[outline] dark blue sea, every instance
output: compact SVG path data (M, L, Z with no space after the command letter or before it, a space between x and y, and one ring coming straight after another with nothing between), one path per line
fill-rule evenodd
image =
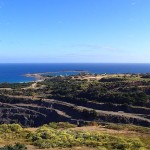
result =
M0 64L0 83L5 82L11 83L22 82L28 82L33 81L36 79L29 77L25 77L24 74L32 73L53 72L57 72L57 75L62 75L77 74L77 72L69 72L72 71L78 70L87 71L91 73L105 73L109 74L118 73L116 74L123 73L150 73L150 64L123 64L103 63L81 63L83 64L77 63L54 63L52 64ZM54 75L56 73L52 74Z

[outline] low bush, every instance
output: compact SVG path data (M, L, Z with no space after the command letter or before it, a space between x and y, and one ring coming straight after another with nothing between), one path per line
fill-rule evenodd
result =
M51 123L47 125L44 125L40 127L35 131L28 131L27 129L23 129L20 125L16 124L9 125L5 124L4 125L0 125L0 139L4 140L5 142L8 141L13 142L17 141L27 143L36 146L40 148L58 148L56 147L63 148L70 148L80 146L80 147L84 146L89 147L95 147L99 149L103 149L113 150L111 149L118 150L140 150L144 149L144 146L140 139L131 138L119 137L119 136L103 134L96 131L89 132L85 131L79 131L71 128L75 127L76 126L68 123L59 122L61 123ZM2 148L0 150L25 150L27 146L17 143L19 144L17 144L13 146L9 146L9 145ZM141 129L137 127L136 130L143 130ZM110 127L115 128L115 126L107 126ZM70 128L72 129L67 129Z
M0 149L1 150L27 150L27 149L26 145L18 143L17 142L14 146L10 145L7 145L1 148Z
M142 148L143 146L142 142L138 139L129 139L113 136L102 134L100 134L96 132L87 132L68 130L57 130L50 128L52 129L42 126L44 127L39 128L35 133L31 135L30 139L32 143L40 148L44 148L67 147L81 146L96 147L103 147L107 149L117 149L122 150L129 149L134 150Z
M61 122L55 123L57 122L52 122L47 125L44 126L49 127L56 129L65 129L72 128L76 127L76 125L68 123L69 122Z
M3 140L10 140L21 139L25 139L26 137L30 132L30 131L25 130L18 124L4 124L0 125L0 138Z

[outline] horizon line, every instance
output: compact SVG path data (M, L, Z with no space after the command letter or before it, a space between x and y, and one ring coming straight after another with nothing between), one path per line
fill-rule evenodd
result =
M150 62L0 62L0 64L150 64Z

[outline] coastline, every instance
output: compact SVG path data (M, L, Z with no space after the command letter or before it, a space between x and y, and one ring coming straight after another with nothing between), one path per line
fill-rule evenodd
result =
M42 79L42 81L45 73L45 77L48 74L50 76L64 75L64 76L68 75L81 73L83 72L87 72L87 71L93 74L95 73L96 74L123 74L127 73L131 74L144 73L150 73L150 64L110 64L106 63L90 64L71 64L67 63L69 64L6 64L1 64L0 67L1 72L0 75L0 83L5 83L3 82L12 83L22 83L36 81ZM30 75L32 74L39 74L37 75ZM39 76L39 75L43 76L42 78L40 77Z
M71 73L69 72L76 73L74 72L81 73L88 73L88 71L80 70L72 70L74 71L68 70L61 70L63 71L54 72L50 72L36 73L32 73L24 74L24 76L28 77L32 77L36 79L36 81L39 80L37 81L42 81L46 79L47 77L43 75L48 75L60 73L62 72L63 73L69 73L67 72ZM60 75L64 76L61 74L60 74Z

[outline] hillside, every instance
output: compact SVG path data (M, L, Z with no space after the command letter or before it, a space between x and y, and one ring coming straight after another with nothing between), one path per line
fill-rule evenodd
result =
M18 83L12 84L4 83L0 84L0 144L1 150L7 150L11 149L16 150L23 150L26 146L29 150L45 148L55 150L61 149L66 150L72 149L77 150L85 149L96 150L110 150L112 149L125 150L129 149L134 150L139 150L150 149L149 141L150 137L150 79L149 75L129 74L99 75L83 74L79 75L66 77L62 76L58 77L45 76L43 81L27 83Z
M25 126L30 126L35 127L43 125L44 123L64 121L79 125L87 124L87 123L92 121L101 122L119 123L132 124L148 127L150 126L150 79L148 75L131 75L127 74L113 75L93 75L81 74L83 75L64 77L46 77L45 81L33 83L8 84L6 83L0 84L1 89L0 90L0 113L1 117L0 119L0 123L19 123Z

